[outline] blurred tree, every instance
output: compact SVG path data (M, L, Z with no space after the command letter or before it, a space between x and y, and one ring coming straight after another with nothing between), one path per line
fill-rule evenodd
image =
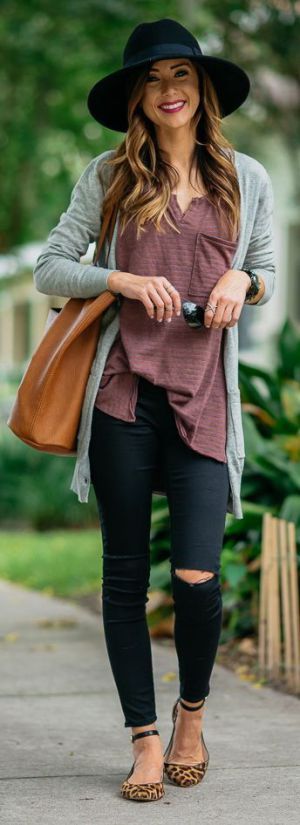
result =
M0 157L0 177L2 197L0 204L0 252L6 252L14 245L44 237L65 207L68 194L84 167L92 157L114 145L122 136L104 129L90 117L86 101L89 90L97 79L119 67L125 42L133 28L143 19L157 19L160 15L159 2L145 2L113 0L65 0L64 4L57 0L1 0L0 46L2 55L1 84ZM172 0L164 2L164 15L176 16L177 3Z
M196 33L204 53L211 53L232 60L242 66L250 76L251 90L243 108L224 124L227 136L237 144L240 151L251 151L259 154L265 138L278 134L289 157L294 171L295 190L294 195L299 201L300 195L299 155L300 109L300 83L299 60L300 38L300 0L238 0L201 0L180 0L179 9L187 24Z
M1 109L0 132L0 252L5 252L15 245L44 238L65 207L70 191L85 165L91 158L122 140L123 135L104 129L90 117L86 103L88 91L97 79L121 66L124 43L138 22L172 16L191 29L199 39L204 53L221 55L240 63L250 74L252 82L251 98L224 126L227 136L243 151L255 150L255 143L268 133L280 132L292 157L296 158L299 129L299 26L300 0L239 0L238 4L232 0L165 0L162 8L158 0L67 0L63 4L58 0L1 0L0 46L2 55L0 94Z

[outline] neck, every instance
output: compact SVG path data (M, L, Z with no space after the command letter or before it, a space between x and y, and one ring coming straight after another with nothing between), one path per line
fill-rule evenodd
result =
M169 128L161 129L157 129L157 142L161 153L164 158L184 175L188 176L194 154L195 146L195 136L183 126L176 129Z

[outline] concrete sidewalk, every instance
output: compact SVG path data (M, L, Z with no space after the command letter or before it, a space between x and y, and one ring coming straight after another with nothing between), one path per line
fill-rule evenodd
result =
M210 758L208 772L200 785L184 789L173 786L165 779L165 796L156 802L141 804L122 799L118 789L133 763L129 728L125 728L118 696L108 662L101 617L67 601L52 598L0 580L1 627L0 646L1 674L0 690L1 736L0 761L0 825L59 825L94 825L142 822L176 825L180 823L208 825L290 825L300 821L300 760L299 701L294 697L239 681L233 673L215 664L211 680L211 690L205 714L204 732ZM157 703L158 725L165 749L171 732L171 706L178 694L176 653L173 647L160 645L152 641ZM175 673L175 681L163 681L164 673Z

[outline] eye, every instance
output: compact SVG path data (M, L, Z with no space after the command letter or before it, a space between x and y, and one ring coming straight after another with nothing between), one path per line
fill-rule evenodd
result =
M147 79L147 81L150 80L155 80L160 79L155 75L149 75ZM185 70L179 70L175 72L175 76L179 74L187 74L187 71Z

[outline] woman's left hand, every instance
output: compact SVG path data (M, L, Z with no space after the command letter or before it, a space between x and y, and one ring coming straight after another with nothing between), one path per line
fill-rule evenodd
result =
M246 293L250 285L250 278L248 274L241 270L228 269L224 274L217 282L210 294L208 302L215 306L218 305L215 312L209 308L205 309L204 322L207 328L221 329L235 326L239 318L244 304Z

